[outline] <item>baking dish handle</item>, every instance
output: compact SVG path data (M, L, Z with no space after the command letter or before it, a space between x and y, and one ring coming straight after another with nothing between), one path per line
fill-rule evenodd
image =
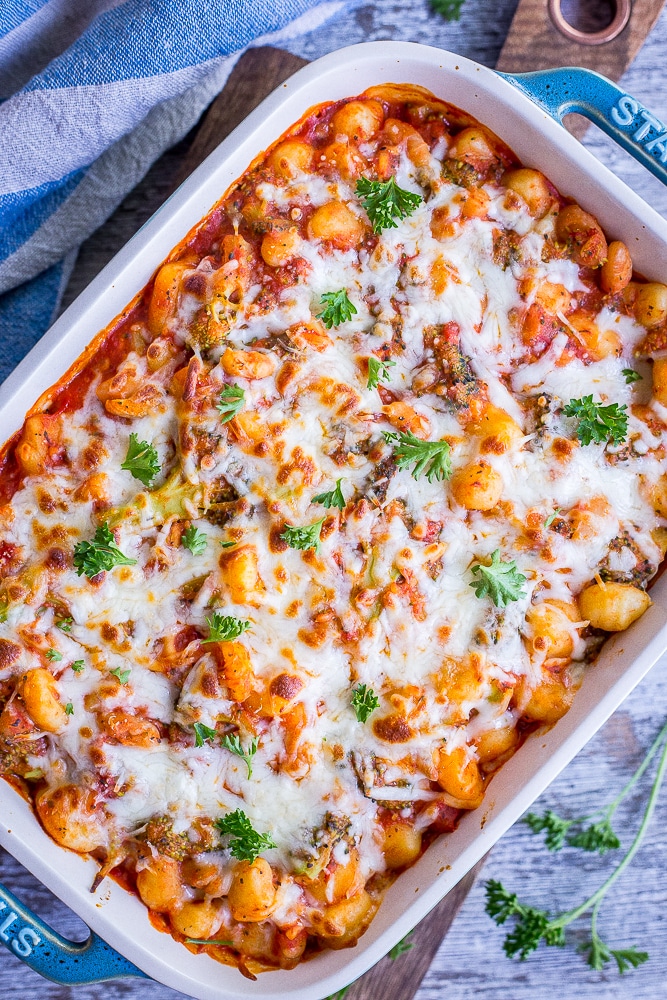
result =
M69 985L89 983L130 976L147 978L144 973L118 953L93 932L85 942L76 943L62 937L37 917L0 883L0 941L16 956L44 977L61 984Z
M519 74L499 74L519 89L560 122L565 114L576 111L597 125L663 182L667 185L667 126L634 98L604 76L588 69L572 67Z

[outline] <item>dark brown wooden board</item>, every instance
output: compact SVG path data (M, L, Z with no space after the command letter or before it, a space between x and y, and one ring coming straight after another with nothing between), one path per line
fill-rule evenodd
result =
M624 30L612 41L596 45L586 45L568 40L554 25L548 13L547 0L520 0L496 66L501 72L523 72L563 66L585 66L618 81L634 59L654 25L666 0L634 0L629 20Z
M175 181L174 188L184 181L192 172L235 127L240 124L259 103L299 69L306 65L307 61L284 50L268 47L259 47L247 51L240 59L231 74L224 89L212 103L200 122L196 134Z
M483 865L482 861L463 878L419 924L409 937L410 949L392 960L388 955L345 991L345 1000L412 1000L429 968L433 959Z
M555 26L549 14L547 0L520 0L496 66L499 71L511 73L527 72L557 67L580 66L594 70L617 82L633 61L654 25L666 0L634 0L627 25L615 39L601 44L583 44L566 38ZM604 19L596 25L596 19L604 16L606 4L582 1L583 11L576 26L585 32L604 25ZM573 121L567 121L568 128L580 139L589 124L578 116L572 116ZM567 12L563 2L562 11Z

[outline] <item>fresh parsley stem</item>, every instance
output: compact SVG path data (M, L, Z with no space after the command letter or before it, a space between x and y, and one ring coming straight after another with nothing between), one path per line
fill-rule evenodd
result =
M551 928L564 928L593 907L595 913L598 909L603 898L633 859L639 848L653 816L658 796L667 768L667 740L662 749L659 764L641 824L629 849L616 868L600 887L586 900L579 906L562 914L549 923ZM649 752L652 757L667 733L667 722L661 730L659 735ZM635 774L628 784L634 780Z
M658 751L662 742L667 736L667 722L665 722L642 762L619 794L609 805L604 811L605 816L610 819L622 801L629 793L645 772Z
M599 910L603 900L601 898L594 904L591 915L591 940L594 942L601 940L597 931L597 921Z
M637 769L616 797L606 806L602 806L591 813L565 822L568 828L573 825L579 825L600 815L605 821L610 822L617 809L646 771L667 735L667 723L666 721Z

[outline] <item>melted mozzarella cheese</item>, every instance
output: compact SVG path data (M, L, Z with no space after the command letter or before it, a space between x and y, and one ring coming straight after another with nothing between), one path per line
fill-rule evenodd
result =
M176 834L241 808L257 832L270 834L276 844L265 855L288 872L296 872L330 815L349 823L340 856L354 843L364 878L383 869L381 809L442 799L433 762L440 748L464 747L474 760L476 740L489 731L518 723L521 705L497 693L538 682L543 658L534 656L526 614L545 597L570 603L605 563L612 573L633 574L641 554L655 569L662 555L651 533L664 522L647 497L663 473L667 431L629 414L630 452L604 444L579 445L575 421L562 415L564 402L589 394L630 407L644 390L621 375L643 330L605 305L595 318L599 329L619 336L623 354L594 361L567 355L574 330L568 320L536 354L522 340L520 319L542 281L561 286L574 297L588 288L571 259L542 260L544 240L553 235L553 214L538 222L519 206L509 206L499 184L486 184L491 206L485 218L463 218L459 186L442 182L436 157L425 169L429 198L405 155L396 171L399 184L425 197L415 211L357 251L303 238L298 250L307 280L286 281L267 312L258 281L235 308L228 337L202 360L209 395L192 411L165 391L166 405L132 421L131 431L155 446L162 470L151 486L156 496L175 469L194 491L179 513L156 514L151 494L123 468L130 426L109 416L92 386L81 409L62 421L67 463L26 480L12 500L12 537L34 567L41 567L53 533L69 552L117 509L116 545L136 562L87 580L69 562L56 573L35 570L35 585L24 603L9 606L5 632L24 649L18 670L38 666L47 643L64 655L56 678L60 699L73 705L67 725L54 739L65 758L54 756L47 782L99 782L100 800L118 839L137 837L152 817L168 816ZM393 460L391 402L404 403L427 424L429 442L449 441L455 471L481 457L502 479L502 501L491 510L466 509L456 502L448 481ZM454 324L458 330L457 351L482 407L487 399L517 423L521 440L480 453L480 428L451 389L462 388L436 353L436 335ZM300 174L287 184L261 182L256 193L280 211L345 201L364 217L351 184ZM215 610L249 624L237 640L248 656L251 694L240 704L218 655L207 644ZM498 550L525 578L518 597L502 609L475 592L473 569ZM287 330L319 321L324 293L345 289L357 312L326 332L331 343L320 351L292 346ZM223 351L252 349L255 342L274 360L275 374L259 379L227 378ZM256 416L263 434L250 442L214 408L220 392L230 381L244 389L243 414ZM97 506L79 490L88 473L80 460L93 429L104 448L105 502ZM144 747L106 736L105 721L114 709L153 723L160 737ZM246 748L257 741L251 770L217 738L195 745L195 725L236 733ZM171 328L202 359L192 328L201 300L184 293ZM254 553L257 578L249 590L224 575L225 559L245 547ZM306 528L325 518L320 544L305 550L284 545L285 525ZM301 891L285 880L275 920L286 925L298 910ZM203 551L194 556L171 529L186 519L207 537ZM511 267L497 262L494 242L500 226L520 239ZM357 717L352 701L363 684L379 701L367 722ZM55 593L73 620L70 633L58 633L49 607ZM430 391L415 390L415 373L438 362L441 379ZM379 387L368 386L368 357L393 361ZM582 664L590 651L579 621L571 625L575 661ZM313 501L341 480L345 511ZM431 231L435 212L447 213L454 234L438 240ZM443 677L475 665L475 682L446 684ZM399 717L404 726L394 739L376 723ZM547 531L546 520L557 509L569 531ZM224 486L237 500L201 498ZM27 626L37 638L28 653L19 630ZM548 402L544 424L533 427L541 398ZM45 514L44 489L62 501ZM579 514L593 527L575 538ZM151 381L142 358L127 359ZM79 658L86 666L79 674L69 668ZM447 276L435 293L435 273Z

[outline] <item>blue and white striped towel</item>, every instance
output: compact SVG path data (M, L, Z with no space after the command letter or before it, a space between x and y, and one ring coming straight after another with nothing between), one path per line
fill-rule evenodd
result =
M349 0L83 0L1 0L0 5L0 381L51 323L80 243L104 221L160 154L190 131L208 103L220 91L241 52L250 44L278 44L311 30L348 5Z

